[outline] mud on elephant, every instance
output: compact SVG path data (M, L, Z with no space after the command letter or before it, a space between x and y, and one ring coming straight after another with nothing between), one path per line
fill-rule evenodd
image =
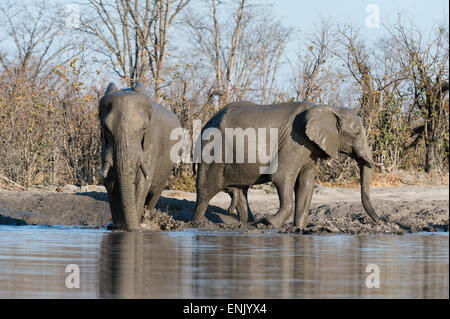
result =
M131 230L139 229L145 205L149 209L153 209L165 186L171 171L175 164L170 160L170 150L175 141L170 140L170 133L173 129L181 126L175 114L153 101L146 94L143 85L138 82L134 88L119 90L115 84L110 84L99 104L99 116L101 127L103 150L102 162L103 166L102 173L108 194L112 218L111 228Z
M245 102L229 104L208 121L201 132L211 128L216 128L225 136L225 129L238 128L245 132L249 128L257 130L259 128L276 128L278 132L278 145L277 149L278 167L276 171L270 174L261 174L260 167L266 163L255 162L231 163L224 161L207 163L203 161L199 164L197 179L197 198L193 221L198 222L205 220L204 214L211 198L220 191L225 190L231 195L232 201L229 211L237 210L241 222L250 222L254 219L248 207L247 192L249 186L268 182L273 182L277 190L280 202L280 208L276 214L262 220L263 223L279 226L294 212L294 223L296 227L305 228L314 187L316 159L337 158L340 152L355 159L359 163L361 179L361 196L363 207L376 224L379 220L370 200L371 167L378 164L373 162L364 127L360 118L351 109L301 102L284 103L273 105L259 105ZM227 147L236 152L236 143L222 143L223 153L227 152ZM209 142L202 140L202 149ZM249 159L246 147L244 157Z

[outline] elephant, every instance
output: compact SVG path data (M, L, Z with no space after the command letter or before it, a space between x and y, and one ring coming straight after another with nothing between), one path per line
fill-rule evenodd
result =
M249 185L244 187L227 187L223 190L231 196L231 202L229 207L227 211L229 215L232 215L236 210L240 221L253 222L255 221L253 214L251 212L248 202L247 196Z
M259 160L249 162L249 146L244 151L244 157L248 161L223 161L224 153L231 149L234 155L237 142L227 143L222 141L222 160L209 162L202 160L199 164L196 183L197 197L195 210L192 219L195 224L206 220L205 212L211 198L220 191L226 190L233 198L229 210L237 209L240 222L250 222L254 219L248 207L247 193L249 186L269 182L274 184L277 190L280 203L280 207L277 213L259 221L279 228L294 211L294 225L302 230L306 226L315 180L315 165L318 159L338 158L339 153L349 156L357 161L360 169L361 201L365 210L375 223L379 223L379 219L371 203L370 196L370 186L372 167L378 164L373 161L361 118L349 108L326 105L318 105L308 102L291 102L269 105L259 105L247 102L235 102L227 105L209 120L202 129L202 135L208 129L218 129L222 135L226 135L226 130L239 128L245 132L249 129L266 128L277 128L277 169L269 173L259 170L263 163ZM203 151L207 143L202 136L201 148Z
M134 88L119 90L114 83L110 83L99 103L99 118L101 127L102 143L102 176L108 195L112 218L111 229L136 230L141 228L140 224L145 205L150 210L154 208L167 182L169 176L176 163L170 159L171 148L175 142L170 139L171 130L182 127L176 115L161 105L152 100L146 93L142 83L138 81Z

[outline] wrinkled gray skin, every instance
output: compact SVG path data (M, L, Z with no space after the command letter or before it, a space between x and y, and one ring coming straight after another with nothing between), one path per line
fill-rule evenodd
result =
M112 218L112 229L139 230L144 204L149 209L153 209L163 190L174 164L170 158L170 150L175 142L170 140L170 134L173 128L182 127L176 116L164 107L156 103L147 96L143 85L138 82L134 88L120 90L111 82L99 104L99 117L101 125L103 148L102 173L108 194Z
M245 187L227 187L223 190L230 195L231 199L231 203L228 209L228 214L232 215L236 211L238 215L240 221L251 222L255 221L250 209L248 202L247 196L249 185Z
M233 199L229 209L230 214L236 208L241 222L250 222L254 220L248 206L247 193L249 186L269 182L273 182L278 192L280 203L280 209L276 214L261 221L276 226L281 226L294 210L294 223L296 227L305 228L313 192L315 173L315 163L318 158L337 158L339 153L345 154L355 159L359 164L361 176L361 195L363 207L376 224L379 220L370 202L371 166L378 165L373 162L362 121L352 110L324 105L316 105L306 102L297 102L272 105L259 105L243 102L229 104L207 122L203 130L211 127L218 128L225 137L225 128L254 128L257 132L257 128L278 128L278 170L272 174L260 174L259 166L267 166L267 163L248 163L246 154L244 163L200 163L197 176L197 200L193 220L198 223L206 219L204 215L210 200L217 192L225 189ZM202 148L208 141L202 141ZM244 148L246 153L248 149L246 143ZM234 152L236 147L236 141L233 145Z

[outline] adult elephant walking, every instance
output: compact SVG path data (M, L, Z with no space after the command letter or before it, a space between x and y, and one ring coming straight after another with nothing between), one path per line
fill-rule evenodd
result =
M340 152L355 159L359 164L361 176L361 191L362 203L366 211L375 222L380 221L371 204L370 194L371 168L374 164L361 119L351 109L334 107L326 105L316 105L306 102L297 102L272 105L257 105L245 102L229 104L207 122L202 132L211 129L218 129L223 137L232 129L238 129L242 132L248 132L262 128L272 128L278 131L276 155L278 156L278 168L269 174L261 173L260 167L267 164L259 161L250 162L248 148L244 148L244 157L247 161L240 163L224 161L224 154L220 155L222 160L208 163L202 161L199 166L197 178L197 198L193 221L200 222L206 219L204 215L210 199L218 192L225 189L234 192L232 208L236 207L241 221L248 222L253 218L248 209L246 194L250 185L273 182L278 192L280 203L280 210L275 214L262 221L279 227L295 209L294 226L305 228L313 190L315 174L315 163L318 158L337 158ZM226 138L222 140L222 153L235 152L237 143L224 142ZM202 140L203 151L209 141ZM268 144L267 140L262 142Z
M103 163L102 173L108 194L113 223L110 228L132 230L139 229L144 207L145 204L148 209L153 209L157 202L165 186L170 173L175 164L170 158L170 151L175 141L170 141L170 134L172 130L181 126L175 114L153 101L146 95L144 86L138 82L134 88L120 90L111 82L99 104L99 117L101 125L103 152L102 164Z

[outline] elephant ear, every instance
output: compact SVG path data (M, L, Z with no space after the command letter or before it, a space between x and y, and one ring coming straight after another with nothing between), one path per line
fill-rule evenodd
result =
M140 94L145 95L148 97L149 97L147 93L146 88L143 83L144 82L139 81L138 80L132 90ZM153 101L150 97L148 100L149 102L147 110L149 119L151 118L152 109L152 105Z
M145 87L141 81L137 81L136 85L133 87L133 91L143 94L147 93L146 92L146 91Z
M107 96L113 93L118 91L118 88L112 81L108 86L104 94L104 96Z
M306 127L305 132L309 139L319 146L326 154L332 158L337 158L338 156L339 145L338 120L337 115L331 107L326 105L320 105L314 107L307 111L306 118Z
M107 107L108 107L107 98L110 95L119 90L117 86L113 83L111 82L108 86L105 92L103 97L100 99L99 104L99 116L100 120L102 119Z

